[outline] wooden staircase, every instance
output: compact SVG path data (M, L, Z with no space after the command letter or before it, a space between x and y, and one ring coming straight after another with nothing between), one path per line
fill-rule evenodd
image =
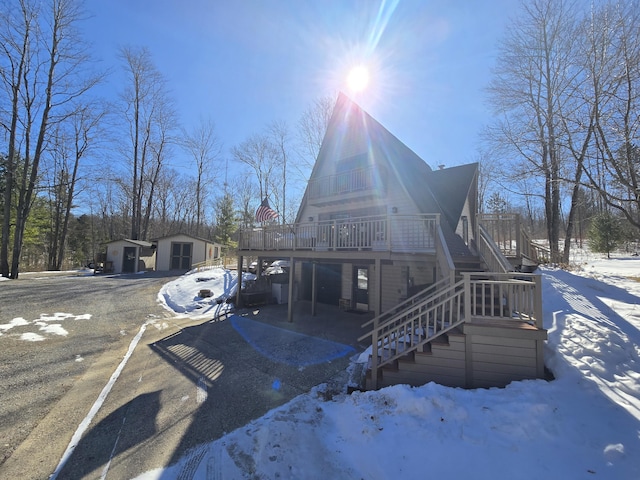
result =
M477 271L460 273L461 279L452 285L444 281L418 294L366 324L373 325L373 330L360 338L372 337L372 350L365 378L365 389L375 389L400 383L416 386L432 381L448 386L470 388L504 386L514 380L545 377L542 347L547 332L542 328L541 285L539 276L517 272L499 273Z
M505 257L504 246L498 245L482 225L478 225L476 255L449 234L449 244L454 243L455 256L452 256L441 230L440 237L442 280L431 286L363 325L373 329L359 339L371 338L372 348L365 380L367 390L402 383L417 386L432 381L449 386L471 388L504 386L514 380L544 377L543 343L547 336L542 324L541 276L514 271L514 265ZM528 237L520 235L515 242L528 241ZM492 225L498 227L503 219L499 218ZM510 240L502 242L507 245L514 243ZM507 225L519 225L508 220Z
M426 344L420 349L414 350L382 368L379 372L377 386L380 388L397 384L407 384L413 386L419 386L432 381L446 386L457 387L465 387L466 382L465 369L465 339L461 329L455 328ZM367 390L372 387L370 367L366 376Z

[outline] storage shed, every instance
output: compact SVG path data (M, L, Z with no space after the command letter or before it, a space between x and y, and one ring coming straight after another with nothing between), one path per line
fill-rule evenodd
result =
M144 241L128 239L121 239L112 241L107 243L106 260L104 266L104 273L136 273L144 271L153 270L155 265L156 257L155 249L152 243Z
M189 270L195 265L201 262L212 261L221 258L222 250L222 245L200 238L184 234L175 234L153 240L157 247L156 252L156 270L160 271L179 270Z

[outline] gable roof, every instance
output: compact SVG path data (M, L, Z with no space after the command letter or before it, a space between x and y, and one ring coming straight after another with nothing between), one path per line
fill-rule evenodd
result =
M447 220L453 229L455 229L462 213L466 199L476 177L478 167L478 163L473 163L434 171L428 176L429 188L433 193L440 207L441 212L445 220Z
M477 164L472 164L433 171L426 162L354 102L341 92L337 100L321 146L318 158L344 158L343 149L351 144L364 145L372 152L380 152L407 195L414 201L421 213L440 213L454 231L477 170ZM320 162L316 161L311 174L311 179L317 174ZM300 221L301 208L296 221ZM304 205L308 189L303 199Z
M157 242L162 240L166 240L171 238L180 236L189 238L210 244L217 245L222 245L210 240L204 239L204 238L182 233L176 233L168 235L165 236L152 239L152 241Z
M111 241L104 243L107 245L114 243L121 242L125 242L130 243L139 247L151 248L152 244L152 243L146 241L129 239L124 238L124 239L111 240Z

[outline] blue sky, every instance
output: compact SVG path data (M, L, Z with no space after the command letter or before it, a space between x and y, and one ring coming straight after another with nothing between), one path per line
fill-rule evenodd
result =
M519 2L512 0L303 1L249 0L228 1L206 0L86 0L85 7L92 17L86 24L87 36L103 65L115 69L104 91L112 95L120 89L118 49L122 45L145 46L151 51L156 66L165 76L177 104L182 123L188 128L203 116L213 118L225 152L275 120L283 120L293 127L303 111L317 98L339 91L347 93L396 136L433 167L442 164L451 166L476 160L477 132L492 118L483 91L489 80L498 42L510 17L517 13ZM358 62L369 65L372 77L369 89L358 95L351 95L344 85L349 69Z

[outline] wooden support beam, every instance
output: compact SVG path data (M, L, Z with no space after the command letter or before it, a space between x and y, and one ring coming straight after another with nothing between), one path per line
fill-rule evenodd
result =
M238 255L237 260L237 273L238 277L235 306L239 308L242 307L241 291L242 287L243 259L243 255Z
M377 257L375 261L376 281L376 301L374 305L374 316L378 317L382 312L382 282L381 259Z
M295 271L295 265L294 258L290 257L289 261L290 269L289 273L288 296L288 312L287 314L288 318L288 322L293 323L293 315L294 293Z
M311 289L312 289L311 312L312 316L316 315L317 292L317 286L316 277L317 273L316 264L314 261L312 264L312 284Z

